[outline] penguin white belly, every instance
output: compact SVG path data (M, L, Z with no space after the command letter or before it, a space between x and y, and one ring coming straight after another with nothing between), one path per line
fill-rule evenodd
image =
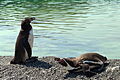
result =
M33 40L34 38L33 34L33 30L31 29L29 33L29 36L28 41L30 45L32 51L33 44ZM28 55L27 51L25 49L25 60L29 58Z
M30 46L32 50L33 44L34 37L33 34L33 30L31 29L29 33L29 36L28 41L30 45Z
M25 48L25 56L23 60L24 61L29 58L28 55L27 51L26 50Z

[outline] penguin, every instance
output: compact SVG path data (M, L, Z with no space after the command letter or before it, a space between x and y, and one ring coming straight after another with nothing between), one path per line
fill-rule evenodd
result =
M83 54L78 57L76 57L76 61L80 63L85 63L85 61L88 62L86 61L90 62L88 61L93 61L97 64L98 62L98 64L102 64L108 59L106 57L101 55L97 53L86 53L84 54Z
M34 36L33 38L33 31L32 27L30 23L32 23L30 22L36 19L33 17L28 17L24 19L21 23L21 29L17 38L16 44L15 47L15 53L14 57L11 61L10 63L13 64L21 64L25 63L25 61L31 58L32 54L33 40Z
M79 56L80 57L70 58L65 58L59 59L61 58L55 58L55 62L56 61L63 66L67 67L68 72L69 71L74 70L80 70L86 72L86 71L90 71L92 69L99 68L98 71L101 71L103 69L105 61L107 60L107 58L97 53L86 53Z

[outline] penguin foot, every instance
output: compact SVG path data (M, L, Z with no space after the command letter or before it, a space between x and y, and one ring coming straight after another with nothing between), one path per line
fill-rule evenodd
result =
M35 56L33 57L29 58L31 59L37 59L39 57Z
M34 62L38 60L38 57L32 57L28 59L26 59L27 64L29 62Z
M17 62L11 61L10 64L25 64L25 62Z

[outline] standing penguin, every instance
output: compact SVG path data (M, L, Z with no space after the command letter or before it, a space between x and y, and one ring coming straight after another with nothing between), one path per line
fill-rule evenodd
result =
M20 64L25 62L27 60L25 59L30 59L32 55L33 40L33 32L31 24L30 26L31 21L35 20L35 18L33 17L28 17L24 19L21 23L21 29L17 38L16 44L15 47L15 55L11 62L9 63L14 64Z

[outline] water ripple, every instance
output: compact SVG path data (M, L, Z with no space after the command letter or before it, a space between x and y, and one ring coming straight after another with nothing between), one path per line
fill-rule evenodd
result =
M120 30L120 23L119 25L120 19L120 1L118 0L20 0L22 1L16 0L0 0L0 40L5 42L0 42L0 49L1 47L0 53L8 53L8 55L13 55L14 50L14 46L18 33L19 33L21 20L29 16L36 17L35 21L31 23L33 27L34 31L35 39L34 47L33 51L34 55L38 55L38 56L42 55L44 56L51 55L55 56L64 57L76 56L84 52L98 52L102 53L106 55L110 58L115 58L115 55L119 55L120 50L119 47L120 43L119 42L120 36L119 38ZM64 54L66 55L62 56L60 56Z

